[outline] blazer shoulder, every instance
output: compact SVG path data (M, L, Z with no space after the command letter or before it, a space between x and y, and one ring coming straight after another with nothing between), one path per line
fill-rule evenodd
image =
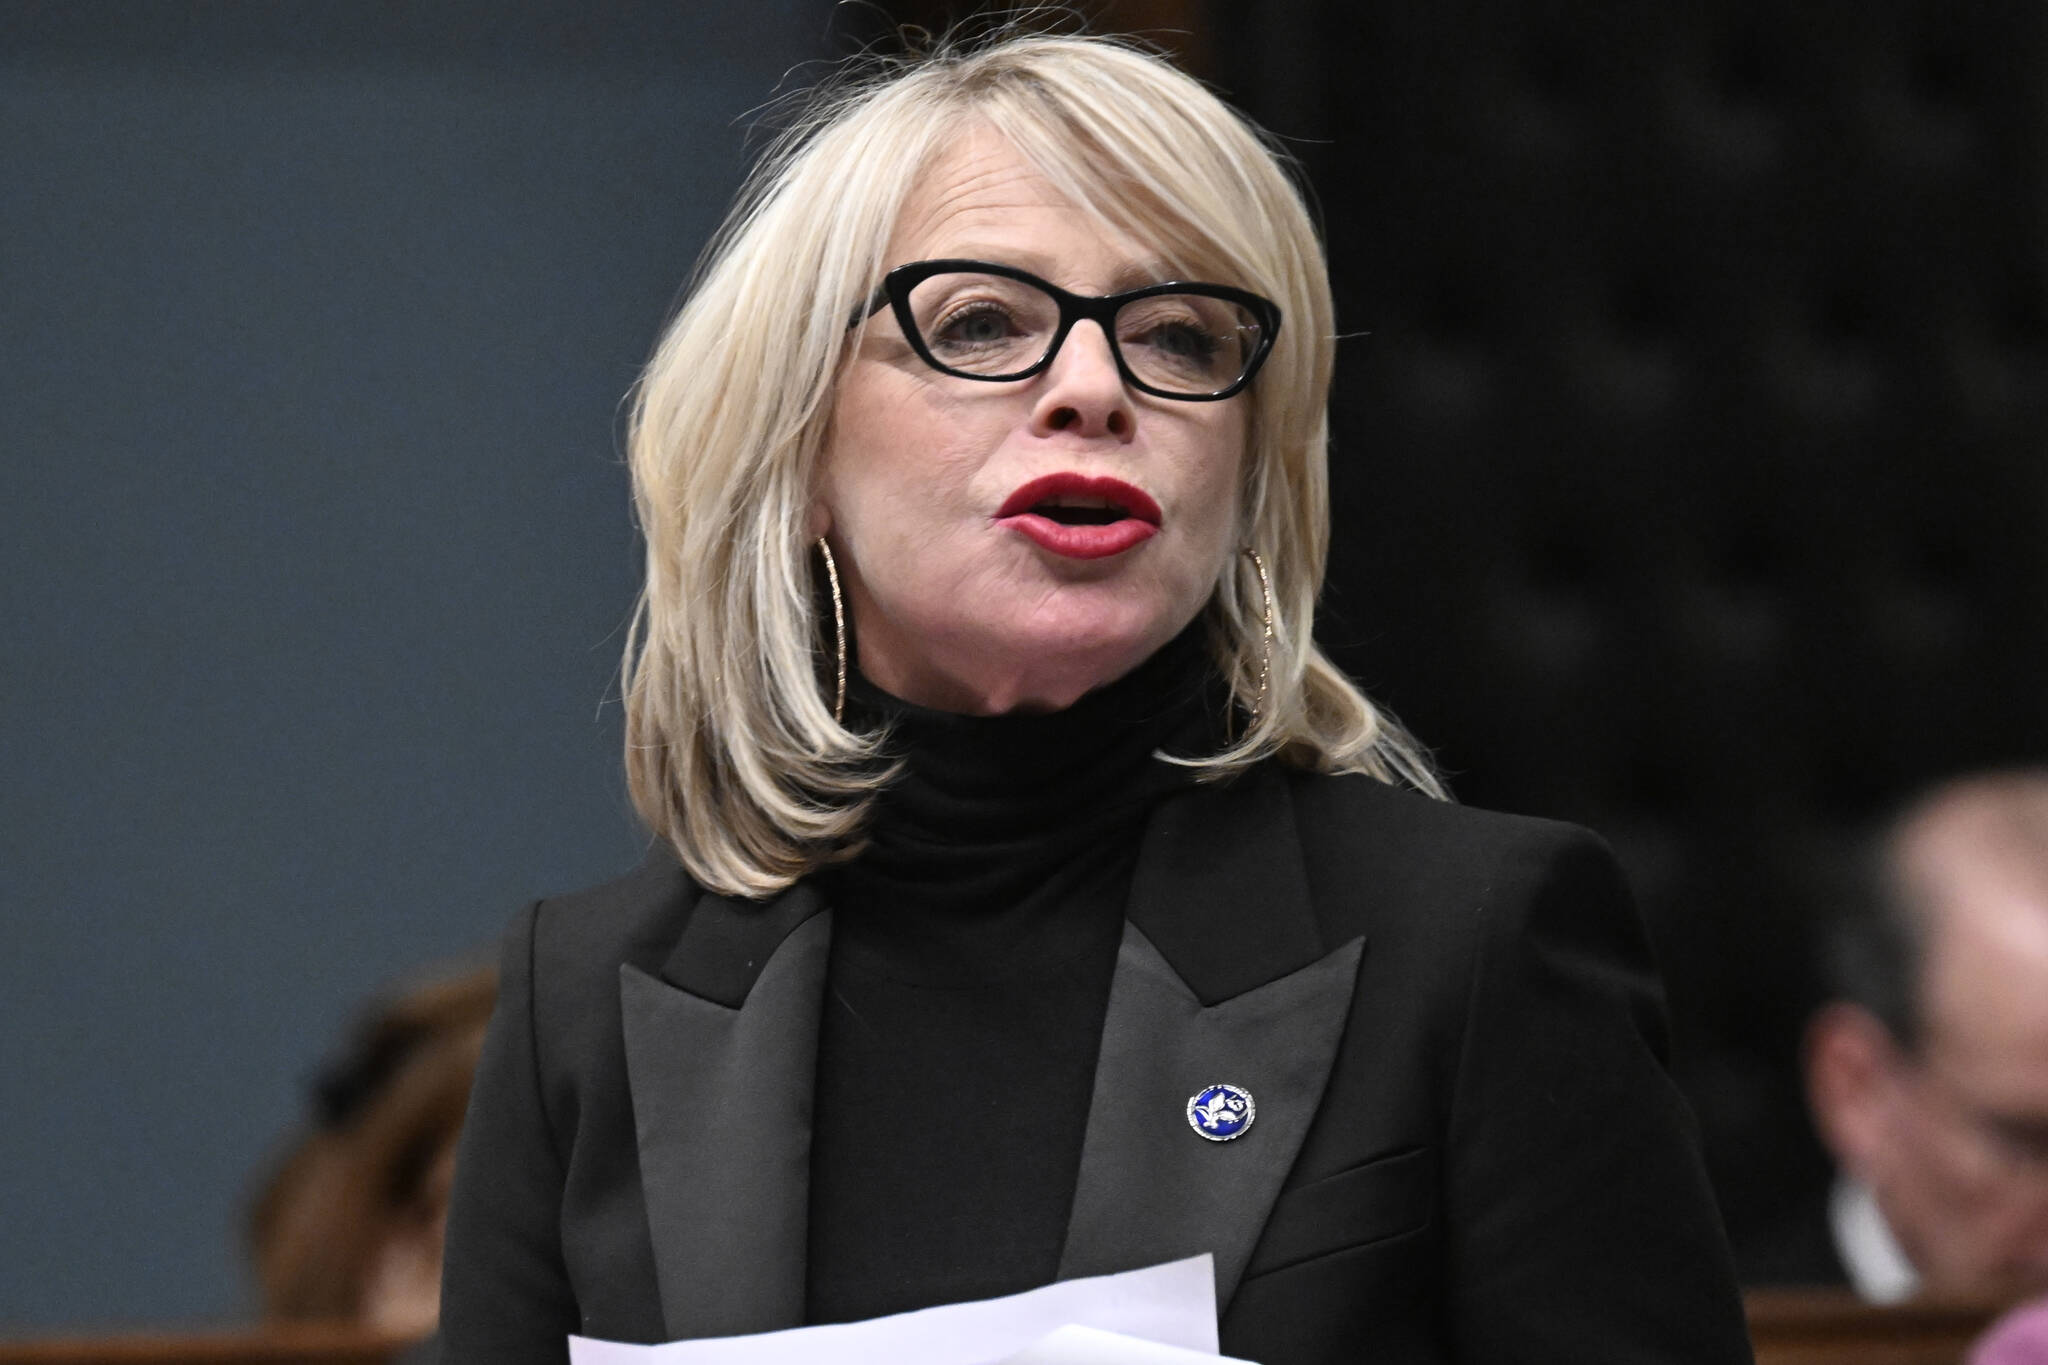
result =
M1437 799L1360 774L1329 775L1293 771L1288 781L1305 842L1319 853L1396 869L1412 863L1440 864L1451 858L1489 861L1504 854L1577 845L1606 850L1604 839L1584 827L1551 819L1486 810Z
M513 934L526 930L536 992L543 997L581 999L592 989L606 998L616 995L619 965L630 962L652 971L662 961L684 929L701 891L663 845L657 845L636 869L620 877L579 891L539 899L514 923Z
M1327 775L1296 772L1289 780L1312 895L1323 918L1370 914L1377 928L1405 914L1441 915L1523 904L1543 883L1590 874L1597 882L1620 883L1612 852L1598 834L1570 823L1468 807L1437 799L1360 774Z

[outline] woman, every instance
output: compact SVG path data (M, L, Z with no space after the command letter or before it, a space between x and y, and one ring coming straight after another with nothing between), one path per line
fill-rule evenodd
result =
M1160 61L1106 42L1030 37L936 59L826 99L759 169L644 377L630 451L649 570L627 672L629 777L661 849L630 879L531 908L514 924L458 1177L442 1318L449 1361L561 1360L565 1333L650 1342L854 1319L1212 1252L1226 1353L1261 1361L1740 1360L1748 1356L1725 1254L1682 1104L1665 1075L1655 980L1610 858L1583 832L1444 804L1422 754L1320 655L1309 636L1327 534L1324 446L1333 328L1323 260L1302 200L1258 137L1207 92Z

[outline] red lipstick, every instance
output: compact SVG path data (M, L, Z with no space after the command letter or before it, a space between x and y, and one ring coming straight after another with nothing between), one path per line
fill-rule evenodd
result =
M1151 538L1158 531L1163 516L1156 502L1141 489L1117 479L1061 472L1031 480L1011 493L996 514L996 521L1021 533L1052 553L1075 559L1095 559L1117 555Z

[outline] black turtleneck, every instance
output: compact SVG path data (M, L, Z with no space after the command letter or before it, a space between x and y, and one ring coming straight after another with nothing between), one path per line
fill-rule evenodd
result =
M1219 748L1222 699L1207 677L1196 625L1127 676L1057 713L980 718L923 710L858 683L848 691L856 724L885 725L904 772L878 799L864 854L825 878L835 915L818 1057L813 1130L807 1320L828 1323L1014 1292L1050 1282L1056 1271L1079 1161L1099 1039L1141 830L1152 805L1190 782L1189 770L1155 759L1157 750L1197 757Z

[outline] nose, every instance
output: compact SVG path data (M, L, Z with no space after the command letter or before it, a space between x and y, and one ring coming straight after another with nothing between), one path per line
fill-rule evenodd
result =
M1112 353L1106 332L1095 321L1077 321L1065 338L1047 371L1042 375L1032 411L1032 428L1037 435L1048 435L1058 432L1128 441L1134 435L1135 409Z

